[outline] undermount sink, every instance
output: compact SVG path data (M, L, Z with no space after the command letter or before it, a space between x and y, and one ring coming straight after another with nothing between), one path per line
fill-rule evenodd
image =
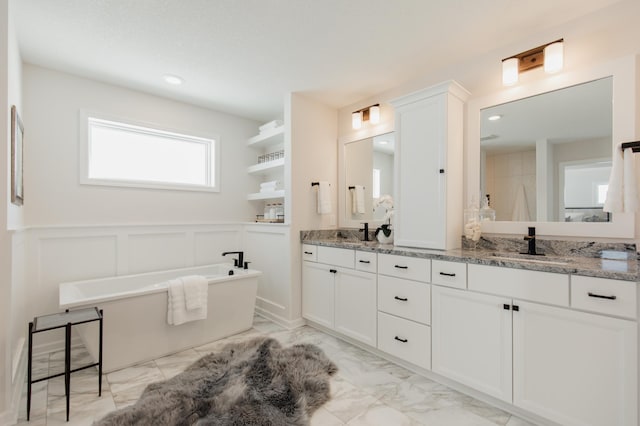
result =
M497 253L492 253L491 256L492 259L508 261L526 262L531 263L554 265L567 265L571 262L567 259L554 257L537 256L525 254Z

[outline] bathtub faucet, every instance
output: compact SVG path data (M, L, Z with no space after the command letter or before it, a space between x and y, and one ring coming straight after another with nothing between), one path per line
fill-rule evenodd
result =
M231 254L238 254L238 258L234 260L234 266L237 267L242 268L244 264L244 255L243 251L232 251L228 252L223 252L221 256L225 256Z

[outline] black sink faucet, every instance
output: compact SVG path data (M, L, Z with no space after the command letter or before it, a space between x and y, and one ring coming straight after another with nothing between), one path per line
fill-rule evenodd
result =
M364 237L363 241L369 241L369 224L365 222L366 223L363 223L364 228L359 229L359 231L364 231Z
M531 255L539 255L536 251L536 242L535 227L528 227L528 235L524 236L524 241L525 239L528 243L528 249L526 254Z
M234 266L237 267L242 268L244 264L244 255L243 251L231 251L227 252L223 252L221 256L225 256L231 254L238 254L238 258L234 260Z

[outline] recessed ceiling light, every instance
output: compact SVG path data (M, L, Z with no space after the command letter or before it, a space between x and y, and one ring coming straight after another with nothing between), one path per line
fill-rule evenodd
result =
M494 121L498 120L502 118L502 115L491 115L493 116L489 116L488 119L490 121Z
M183 84L184 80L180 77L173 75L169 74L165 74L163 77L166 83L173 85L179 85Z

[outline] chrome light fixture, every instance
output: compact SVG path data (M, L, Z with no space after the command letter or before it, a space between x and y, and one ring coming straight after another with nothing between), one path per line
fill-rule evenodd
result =
M378 124L380 121L380 104L374 104L356 111L352 113L352 129L360 129L364 121L368 121L372 124Z
M563 39L560 39L537 47L502 60L502 77L503 85L507 86L517 84L520 73L543 66L546 73L554 73L563 69Z

